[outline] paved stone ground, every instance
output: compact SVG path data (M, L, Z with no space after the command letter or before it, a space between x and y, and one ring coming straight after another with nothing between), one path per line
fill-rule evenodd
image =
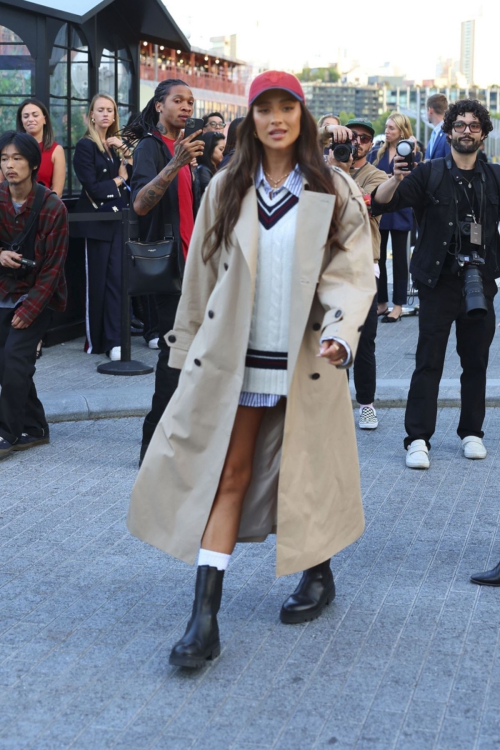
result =
M221 659L197 674L168 667L169 649L183 631L192 599L194 570L137 541L126 532L125 519L139 445L140 419L53 424L51 445L0 462L0 749L156 750L228 750L336 748L363 750L492 750L499 747L500 657L499 645L500 591L471 586L468 575L500 560L499 505L500 410L488 409L486 427L488 458L477 463L463 460L456 435L457 409L441 409L428 473L405 469L402 447L402 410L381 409L379 431L358 434L368 529L360 541L333 559L338 595L326 614L313 623L286 627L278 622L279 606L298 578L274 579L274 542L238 546L227 575L220 620L223 649ZM402 336L404 322L391 335Z

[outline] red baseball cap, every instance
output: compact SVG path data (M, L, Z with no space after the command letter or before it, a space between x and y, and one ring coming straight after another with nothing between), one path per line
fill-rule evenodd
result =
M285 90L298 100L304 103L305 99L304 93L300 82L296 76L292 74L280 71L271 70L263 73L256 77L251 84L249 92L249 100L248 105L251 106L258 97L263 93L270 90Z

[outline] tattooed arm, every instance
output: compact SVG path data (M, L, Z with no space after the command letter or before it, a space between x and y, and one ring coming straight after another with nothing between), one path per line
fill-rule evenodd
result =
M139 191L134 201L134 209L138 216L145 216L158 204L182 167L190 164L192 160L203 153L204 143L203 141L192 140L202 132L201 130L181 141L182 131L175 144L174 155L172 159L159 174Z

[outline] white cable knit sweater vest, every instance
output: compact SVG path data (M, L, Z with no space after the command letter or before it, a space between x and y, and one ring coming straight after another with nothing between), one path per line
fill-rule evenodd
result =
M259 242L255 294L244 378L242 390L251 393L287 395L287 361L293 254L295 241L298 198L287 190L279 192L270 198L261 184L257 190L259 209Z

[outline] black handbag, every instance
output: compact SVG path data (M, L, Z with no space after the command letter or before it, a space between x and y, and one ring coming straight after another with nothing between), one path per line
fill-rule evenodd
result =
M165 238L155 243L145 243L132 239L126 243L129 286L128 293L132 296L151 294L180 295L182 284L178 260L177 242L173 236L171 225L165 225Z

